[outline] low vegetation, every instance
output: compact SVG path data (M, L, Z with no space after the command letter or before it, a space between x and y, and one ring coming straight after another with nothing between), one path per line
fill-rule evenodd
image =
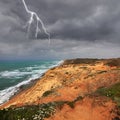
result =
M105 64L106 65L113 67L113 66L120 67L120 58L116 59L112 59L108 60Z
M71 101L56 101L44 104L38 105L26 106L18 108L11 107L11 108L0 110L0 119L3 120L45 120L43 119L48 118L52 115L58 110L56 109L62 109L62 107L66 104L72 108L73 110L75 105L75 104L78 100L79 101L83 99L81 96L78 96L75 100ZM94 93L96 94L108 97L115 101L117 103L119 111L118 109L117 113L118 112L119 115L120 113L120 83L117 83L117 84L110 86L112 87L107 88L103 87L105 88L100 88ZM47 91L47 92L42 95L45 96L46 96L52 93L52 91ZM116 117L112 120L118 120L120 119Z
M42 96L42 97L46 97L54 93L54 91L52 90L47 90L49 91L45 91Z
M52 102L45 104L38 105L26 106L18 108L11 108L0 110L0 120L44 120L44 118L48 118L49 117L55 113L57 109L61 109L65 103L66 104L68 105L72 108L74 108L75 101L76 102L83 99L82 98L81 96L80 96L78 97L73 101L69 102L71 101L62 101Z
M63 64L65 65L74 64L93 64L93 65L100 60L98 59L88 59L90 58L86 59L76 58L78 59L75 59L65 60Z
M44 118L48 118L49 117L53 114L55 113L56 104L54 103L55 102L46 104L38 105L27 106L19 108L10 108L8 109L0 110L0 119L3 120L44 120Z
M103 87L105 88L100 88L95 92L101 95L107 96L108 97L115 101L120 108L120 83L117 83L117 84L110 86L112 87L107 88Z

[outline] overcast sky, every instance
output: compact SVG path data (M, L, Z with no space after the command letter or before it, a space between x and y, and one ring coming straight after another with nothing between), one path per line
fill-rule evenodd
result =
M78 58L103 58L116 57L120 57L120 0L25 0L28 6L29 10L36 12L43 22L47 30L51 36L51 42L50 45L45 35L41 33L38 35L38 39L35 39L34 36L35 33L34 24L32 24L32 28L30 31L29 38L27 38L28 32L27 34L27 29L25 26L30 17L30 16L26 11L22 2L22 0L0 0L0 59L55 59Z

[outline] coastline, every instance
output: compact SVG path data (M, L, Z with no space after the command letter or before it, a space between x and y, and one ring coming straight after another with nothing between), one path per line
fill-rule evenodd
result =
M11 96L11 98L9 100L11 99L22 92L23 92L29 89L37 83L37 81L41 80L41 79L45 74L48 70L53 69L56 67L60 66L64 61L60 60L62 61L60 61L54 66L53 66L43 73L42 74L40 77L32 80L27 84L23 85L19 88L19 91L14 94L16 95ZM4 103L3 102L3 104L4 104Z
M117 104L120 104L117 100L120 100L119 95L118 97L116 93L113 94L115 98L113 99L112 100L111 95L109 92L112 88L119 90L120 80L120 58L115 58L117 59L77 59L65 60L63 63L56 67L54 67L45 72L45 74L32 85L24 90L23 90L12 98L7 102L0 107L0 109L9 108L9 107L18 108L26 106L43 105L51 104L53 103L58 104L56 103L61 103L63 104L63 108L57 111L59 111L59 112L55 114L54 118L53 120L58 120L58 116L64 117L63 116L67 114L67 109L70 113L68 115L69 120L74 120L78 119L77 116L82 117L86 120L88 119L84 117L91 116L89 117L94 118L92 115L91 110L93 110L95 115L100 117L96 120L106 120L106 118L111 118L108 120L112 120L112 116L113 117L117 116L117 112L112 112L113 116L109 115L111 110L117 111ZM108 93L103 96L101 92L99 94L99 90L104 90L105 88ZM102 111L106 111L106 116L105 116L100 112ZM70 119L71 115L75 117L75 119ZM89 111L86 114L88 115L85 115L85 111ZM51 118L48 120L52 120L53 119ZM73 111L71 114L71 109ZM67 120L63 118L62 120ZM79 110L79 114L78 116L78 112ZM83 111L80 110L83 109Z
M13 98L22 92L23 92L35 85L38 80L40 80L41 76L40 78L34 79L27 84L25 85L20 86L19 90L12 96L11 96L9 100L4 103L0 105L1 106L12 99Z
M5 89L3 89L3 91L9 89L16 89L13 93L15 94L10 95L9 99L7 98L5 98L9 100L6 100L1 104L0 105L1 106L12 99L13 98L22 92L25 91L35 85L38 80L40 80L49 69L56 67L62 63L64 61L61 60L59 61L53 61L53 64L50 65L48 69L46 69L43 73L42 71L41 75L38 75L39 77L36 76L34 77L31 76L28 80L25 80L25 82L23 81L13 86L9 87ZM9 90L8 91L9 93Z

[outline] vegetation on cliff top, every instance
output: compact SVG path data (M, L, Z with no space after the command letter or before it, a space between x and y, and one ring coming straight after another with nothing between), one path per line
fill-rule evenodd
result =
M112 67L113 66L119 67L120 65L120 58L108 59L93 59L87 58L85 59L79 58L75 59L73 59L65 60L63 64L65 65L74 64L93 64L93 65L97 63L102 61L103 63L104 61L104 64Z
M103 87L104 88L100 88L95 92L98 93L99 95L103 95L110 98L116 102L119 107L120 107L120 83L116 83L118 84L115 84L107 88Z

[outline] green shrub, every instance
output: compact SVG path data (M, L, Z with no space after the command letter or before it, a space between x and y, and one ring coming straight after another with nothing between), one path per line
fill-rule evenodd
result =
M49 90L45 92L44 92L42 96L42 97L46 97L55 92L53 90Z
M116 103L117 101L117 103L120 107L120 83L117 83L117 84L110 86L112 87L106 88L100 88L95 92L98 93L101 95L103 95L109 97L115 101Z

